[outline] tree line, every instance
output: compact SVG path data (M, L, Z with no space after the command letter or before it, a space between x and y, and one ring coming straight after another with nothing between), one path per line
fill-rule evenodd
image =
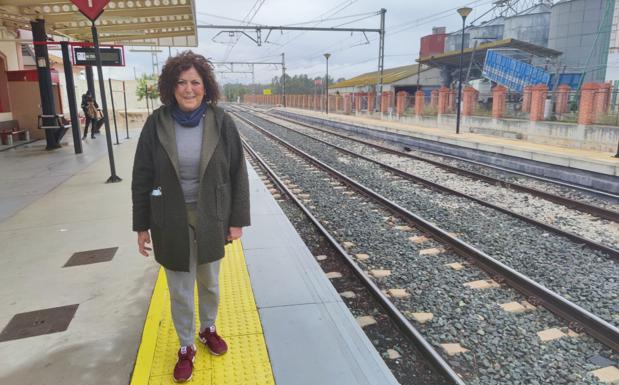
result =
M249 94L262 95L265 90L270 90L271 94L276 95L282 94L282 89L283 79L280 75L272 78L270 84L249 84L231 83L223 85L223 94L228 101L234 101L238 98L242 99L244 95ZM306 74L291 76L285 75L286 94L305 94L310 95L324 93L324 77L319 77L309 78ZM329 78L329 85L336 82L330 75ZM346 79L340 77L337 82L342 81Z
M223 85L223 94L228 101L236 101L238 97L242 99L244 95L249 94L262 95L267 88L274 95L278 95L282 94L282 86L283 82L281 76L274 76L269 84L249 84L231 83ZM324 92L324 77L319 77L309 78L306 74L291 76L285 74L286 93L290 95L294 94L299 95L310 95L319 94ZM138 100L142 100L147 96L150 100L159 98L156 76L143 74L138 80L138 84L136 89L136 93ZM329 75L329 85L346 79L340 78L336 81Z

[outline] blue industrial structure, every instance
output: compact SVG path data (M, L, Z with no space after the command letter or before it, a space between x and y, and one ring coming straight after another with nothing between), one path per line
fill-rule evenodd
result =
M510 52L502 52L498 50L488 50L486 56L482 74L483 77L502 85L513 91L523 92L524 87L528 85L545 84L552 89L561 84L567 84L573 89L578 88L582 75L578 73L573 73L551 74L546 70L510 56Z

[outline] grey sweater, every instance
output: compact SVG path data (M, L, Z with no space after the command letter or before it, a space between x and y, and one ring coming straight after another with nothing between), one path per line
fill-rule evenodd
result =
M196 127L185 127L175 122L175 132L179 165L181 187L183 192L186 203L193 203L197 202L200 178L199 171L203 130L203 117Z

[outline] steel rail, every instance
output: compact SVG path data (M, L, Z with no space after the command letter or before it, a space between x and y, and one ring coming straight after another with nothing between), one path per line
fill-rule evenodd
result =
M528 193L565 206L574 209L612 221L619 222L619 212L571 199L550 193L534 188L507 181L503 181L496 178L472 171L445 164L438 161L407 153L351 136L342 134L276 114L270 114L271 116L326 133L374 147L387 152L398 155L425 162L451 172L481 180L492 184L510 188L519 191ZM582 187L563 183L518 172L450 155L446 155L424 150L422 152L428 153L439 156L448 157L482 166L545 181L548 182L582 190ZM601 195L612 198L619 199L619 196L595 190L585 189L585 191Z
M336 149L352 156L357 157L377 165L393 173L438 190L474 201L479 204L501 212L542 228L546 230L567 238L578 243L585 244L592 248L607 254L616 261L619 261L619 250L613 248L596 242L546 223L541 222L537 220L501 207L491 203L428 180L370 158L326 141L298 131L294 129L269 121L269 123L281 126L286 129Z
M238 114L234 114L238 118L317 166L342 180L348 185L372 198L424 231L430 234L436 239L452 248L456 254L467 260L471 260L492 276L500 276L510 286L520 292L527 297L532 297L540 304L553 313L569 322L572 328L581 328L594 338L615 351L619 351L619 329L615 326L557 294L553 291L536 282L471 245L451 235L446 231L363 185L289 143L278 137Z
M242 139L243 145L246 150L260 165L269 175L280 191L285 192L304 213L317 228L322 235L327 239L330 244L340 255L353 272L374 298L383 308L399 328L417 348L422 354L440 373L444 377L452 384L465 385L465 383L460 377L447 363L442 357L422 335L406 318L386 296L380 289L364 272L347 252L319 221L288 188L279 177L251 147L246 141Z
M456 155L447 154L425 149L418 149L418 151L428 154L457 160L488 168L522 176L533 179L536 179L545 182L582 191L612 199L619 200L619 195L612 193L566 182L539 176L520 171L510 169L461 157ZM276 108L274 107L266 110L267 114ZM345 123L354 127L360 127L350 123ZM395 135L404 136L403 134L395 133ZM371 130L376 131L374 128L367 128ZM419 158L422 160L428 160L424 158ZM282 115L276 114L274 116L280 116ZM302 123L307 125L309 123Z

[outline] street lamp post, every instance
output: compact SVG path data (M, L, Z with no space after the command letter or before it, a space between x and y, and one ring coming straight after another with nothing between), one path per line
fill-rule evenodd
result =
M462 17L462 31L461 48L459 66L459 77L458 88L457 111L456 134L459 134L460 127L461 111L462 87L462 77L464 46L465 21L467 16L472 12L472 8L466 7L462 7L457 10L458 14Z
M325 100L326 100L325 105L325 109L327 115L329 112L328 86L329 82L328 76L328 62L331 55L330 53L325 53L324 56L326 59L326 70L325 89L325 95L326 93Z

